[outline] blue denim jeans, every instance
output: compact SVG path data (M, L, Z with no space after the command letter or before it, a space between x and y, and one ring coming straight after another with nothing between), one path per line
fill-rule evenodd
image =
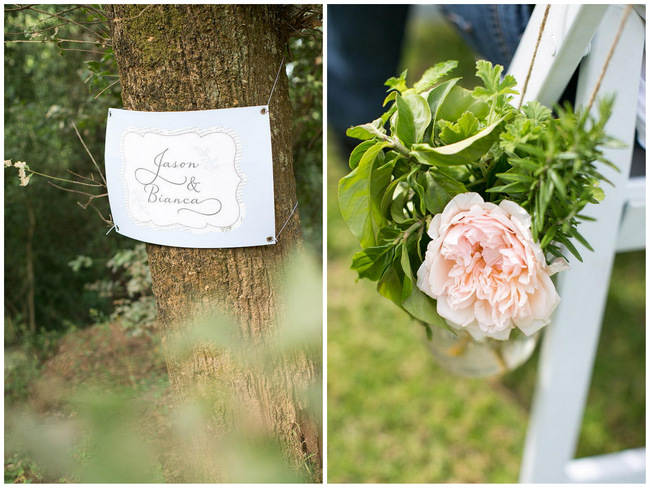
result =
M381 105L386 95L385 79L395 75L400 58L405 25L409 9L409 5L328 5L328 120L338 135L342 136L348 127L372 121L381 113ZM473 47L482 58L507 66L512 58L533 8L527 5L502 4L498 5L445 5L440 7L443 14L457 26L465 40Z
M504 66L504 72L508 67L512 59L532 12L532 6L511 4L469 5L440 5L441 12L457 27L463 38L482 58Z
M328 91L327 95L328 119L333 128L343 136L348 127L368 122L381 115L381 107L386 94L384 83L388 78L395 75L400 58L405 26L409 9L408 5L328 5L327 39L328 57L327 61Z

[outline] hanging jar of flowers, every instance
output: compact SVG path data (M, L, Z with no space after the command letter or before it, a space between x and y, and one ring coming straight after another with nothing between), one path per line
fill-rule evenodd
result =
M583 208L604 198L597 163L614 166L602 156L602 148L616 144L603 130L612 108L612 99L601 100L597 117L575 112L568 104L555 112L533 101L518 109L510 104L516 83L512 76L501 77L503 68L482 60L477 62L477 76L484 83L470 91L459 86L459 77L440 82L458 63L450 60L431 67L413 87L407 87L406 74L388 80L387 111L375 121L348 129L347 135L363 140L350 154L350 173L339 181L339 204L344 219L362 246L351 262L360 277L376 281L379 293L389 299L424 326L431 351L443 366L462 375L482 376L501 373L520 365L532 354L539 333L549 322L560 300L551 276L569 267L563 249L580 259L574 240L591 249L578 230Z

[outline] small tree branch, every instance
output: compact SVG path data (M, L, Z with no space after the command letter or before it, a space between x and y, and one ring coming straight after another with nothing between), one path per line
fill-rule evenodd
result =
M24 10L29 9L38 4L28 4L30 5L16 6L19 8L8 9L4 9L4 12L11 12Z
M92 155L88 149L75 124L73 120L72 123L74 129L84 148L94 164L97 169L104 184L107 188L107 183L102 171Z
M85 208L80 202L76 202L85 209L88 205L89 206L96 211L99 216L107 225L112 226L114 225L114 223L110 218L108 219L105 218L97 207L95 207L92 203L88 202L87 206Z
M35 34L44 32L49 30L56 29L66 24L68 22L62 22L62 23L47 27L44 28L40 30L32 31L31 30L32 35ZM6 32L5 35L24 35L26 34L25 30L20 32Z
M78 26L83 29L100 39L105 41L105 38L87 26L82 23L64 17L60 14L54 13L51 14L42 10L38 9L32 7L31 10L35 12L41 13L46 15L50 18L55 17L57 18ZM48 19L43 19L44 21Z
M118 79L102 90L93 98L96 99L105 91L109 89L116 84L120 82L120 80Z
M71 174L80 178L89 181L91 181L96 184L93 186L104 187L106 186L96 181L92 173L90 177L86 177L77 173L74 172L68 169L67 171Z
M78 205L85 210L89 207L93 208L104 222L110 225L113 224L112 220L107 220L98 208L94 206L93 201L99 198L107 197L108 193L97 194L97 195L77 190L69 189L60 186L48 181L48 183L56 188L67 192L80 194L89 197L85 204L78 201L77 202Z
M78 190L66 188L56 184L50 181L48 181L48 183L56 188L67 192L80 194L86 196L91 197L91 201L94 198L99 198L103 197L108 196L108 193L97 194L97 195L90 193Z

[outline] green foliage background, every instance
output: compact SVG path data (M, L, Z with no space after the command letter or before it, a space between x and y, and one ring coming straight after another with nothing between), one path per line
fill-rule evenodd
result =
M33 217L33 235L31 241L35 279L34 287L37 327L48 330L61 329L68 323L83 324L88 322L88 310L92 308L108 311L109 302L84 289L84 284L98 279L105 271L101 264L73 274L67 264L80 253L103 258L105 263L118 248L131 245L127 240L114 235L105 237L107 229L92 209L85 211L77 205L78 196L54 188L41 178L34 178L26 188L19 188L15 171L5 170L4 186L5 196L5 317L7 321L9 338L19 332L20 324L27 321L27 296L29 288L26 272L30 227L30 213ZM53 43L5 42L5 159L26 161L33 169L69 178L68 170L87 176L92 168L92 163L74 132L72 122L76 123L89 149L98 161L102 161L105 115L108 107L119 104L119 92L116 87L93 99L100 90L83 83L91 75L85 60L99 61L102 55L92 43L69 46L98 52L63 51ZM5 14L5 37L9 40L38 40L28 35L9 35L26 29L41 30L46 24L37 24L34 15L25 10ZM90 40L90 36L74 25L65 25L58 28L58 37ZM78 11L73 13L78 20L86 20L87 14ZM108 204L105 198L100 208L108 215ZM43 6L49 11L62 10L55 6Z
M62 23L58 18L39 24L35 15L26 9L5 13L5 38L29 42L5 42L5 159L27 162L35 171L67 178L71 177L67 170L86 176L93 170L92 163L75 134L72 123L77 125L90 151L102 167L107 108L121 106L119 83L96 96L118 79L110 48L101 45L57 42L58 39L97 40L82 27L69 23L58 27L53 41L42 36L53 36L55 29L47 29L41 36L32 33ZM84 210L76 204L85 198L53 188L44 178L34 177L26 188L19 187L14 169L5 170L5 311L10 342L27 324L29 283L27 274L28 248L31 244L33 258L36 329L62 330L72 324L82 327L92 322L88 310L95 309L95 315L110 314L110 299L88 289L85 285L107 277L106 264L117 251L133 248L135 242L113 232L106 236L107 228L92 209ZM308 246L320 256L322 237L322 36L291 38L291 58L287 60L290 77L290 93L294 111L294 164L302 225ZM96 20L91 11L77 9L65 15L78 23ZM93 258L73 273L69 265L79 254ZM67 10L64 6L38 6L41 10L52 13ZM103 198L98 207L104 216L109 215L108 200ZM102 25L87 24L97 31L104 29Z

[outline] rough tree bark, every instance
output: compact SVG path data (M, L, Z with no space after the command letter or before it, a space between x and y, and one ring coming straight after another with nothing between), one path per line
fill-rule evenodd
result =
M285 358L275 362L271 382L254 371L238 368L223 350L196 347L189 357L180 356L169 344L192 321L188 319L211 311L214 305L236 317L242 340L252 347L264 347L274 341L285 300L281 273L297 248L302 246L298 213L290 219L277 245L229 249L188 249L146 245L171 385L180 400L202 383L209 389L213 378L233 384L241 401L254 411L260 422L271 428L286 448L285 457L292 463L308 457L318 465L322 464L320 422L310 412L301 392L306 385L320 377L319 358L313 358L305 351L289 361ZM266 104L284 54L291 19L286 16L288 7L276 5L115 5L106 7L121 84L125 109L145 111L203 110ZM288 81L283 69L270 103L276 224L276 232L289 216L296 200L291 151L291 107L288 95Z

